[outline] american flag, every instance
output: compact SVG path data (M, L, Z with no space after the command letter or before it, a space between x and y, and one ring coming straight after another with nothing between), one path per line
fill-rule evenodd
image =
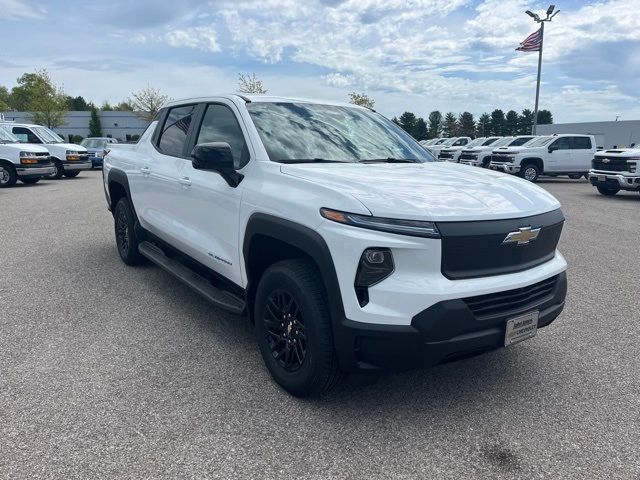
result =
M542 27L538 30L527 37L524 41L520 43L520 46L516 50L527 52L532 52L541 50L542 40Z

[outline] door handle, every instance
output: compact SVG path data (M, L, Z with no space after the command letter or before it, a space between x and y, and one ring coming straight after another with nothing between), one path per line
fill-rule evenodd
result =
M187 187L191 186L192 183L189 177L180 177L178 180L179 183L184 186Z
M149 175L151 170L150 169L149 167L141 167L140 170L141 174L147 176L145 175Z

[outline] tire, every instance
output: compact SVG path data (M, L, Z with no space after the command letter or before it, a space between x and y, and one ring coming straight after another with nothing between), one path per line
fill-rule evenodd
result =
M567 176L570 177L568 178L575 180L582 178L585 175L581 174L571 174Z
M64 172L64 168L62 164L59 160L53 158L52 162L54 167L54 172L51 174L46 176L45 178L50 179L59 179L63 176Z
M274 380L284 389L292 395L300 397L317 396L328 391L337 383L341 374L334 349L330 315L322 281L317 269L311 261L303 259L293 259L279 262L269 267L263 275L257 289L255 305L255 331L258 345L265 363Z
M520 174L521 178L528 180L535 183L538 179L541 172L539 168L534 163L528 163L521 167L519 174Z
M122 197L118 202L114 211L114 231L118 252L123 262L128 265L132 266L142 264L143 258L138 249L139 242L135 230L135 217L127 199Z
M12 187L16 184L18 177L16 172L14 168L8 164L4 163L0 163L0 188L8 188Z
M607 196L613 196L617 194L620 190L620 186L597 186L597 189L600 194Z
M65 171L64 174L65 177L70 178L74 178L78 176L80 172L81 171Z
M21 178L20 180L22 183L30 185L38 183L41 179L42 178Z

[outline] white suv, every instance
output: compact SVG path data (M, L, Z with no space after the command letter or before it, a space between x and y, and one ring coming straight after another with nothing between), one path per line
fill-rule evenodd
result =
M560 134L562 135L544 136L533 139L521 147L513 147L502 151L493 157L490 165L491 169L508 173L517 174L530 181L535 182L541 174L550 176L567 175L573 179L577 179L588 174L592 160L596 151L594 136L586 135Z
M40 125L7 122L5 123L0 123L0 127L12 133L23 142L45 145L47 150L50 152L53 165L53 172L45 178L52 179L60 179L63 175L66 177L75 177L83 170L91 169L91 162L86 148L79 145L67 143L58 135L48 128Z
M515 177L437 161L403 130L376 112L350 104L325 103L276 97L224 95L172 102L163 108L136 145L115 144L104 158L103 180L107 203L113 214L116 246L122 261L132 266L148 258L219 307L250 317L265 364L276 381L294 395L314 395L329 389L343 373L374 376L384 371L429 366L524 341L556 318L563 308L566 291L565 260L556 249L565 220L557 200L543 189Z
M613 149L596 153L592 162L592 167L588 176L591 184L595 186L601 194L610 196L616 194L621 190L640 192L640 149Z
M36 145L20 143L19 139L12 134L1 128L0 129L0 188L6 188L14 186L19 178L22 183L29 184L35 184L44 176L53 172L53 167L50 160L50 155L46 148Z

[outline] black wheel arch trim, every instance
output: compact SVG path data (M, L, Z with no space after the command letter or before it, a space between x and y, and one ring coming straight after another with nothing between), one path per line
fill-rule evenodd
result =
M107 184L110 189L112 184L117 184L121 186L124 190L128 201L133 211L137 224L138 218L132 198L129 185L127 176L125 172L119 169L111 168L108 173ZM114 213L116 205L113 202L113 200L109 194L107 197L109 208L112 213ZM107 191L105 191L105 195L107 195Z

